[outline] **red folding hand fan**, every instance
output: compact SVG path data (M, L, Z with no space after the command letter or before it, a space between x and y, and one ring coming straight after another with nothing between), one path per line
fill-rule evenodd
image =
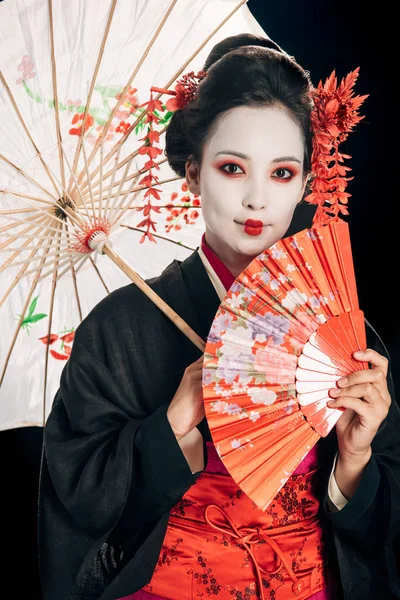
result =
M203 374L203 389L206 415L217 451L229 472L239 486L260 508L265 509L314 444L334 427L343 411L327 407L328 391L338 379L351 372L369 366L353 359L352 353L366 347L364 318L358 304L348 227L346 223L339 221L323 227L306 230L280 241L255 259L236 281L221 304L210 331L206 347Z

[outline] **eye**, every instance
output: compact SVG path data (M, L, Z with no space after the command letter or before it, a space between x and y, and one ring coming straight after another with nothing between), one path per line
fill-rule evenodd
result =
M238 172L237 169L239 169L244 173L240 166L234 163L228 163L224 165L222 165L221 169L225 172L232 175L237 173ZM229 171L224 168L226 167L231 168Z
M289 169L280 167L282 168L275 169L277 170L273 173L277 174L274 176L278 179L288 179L292 177L294 175L293 174Z

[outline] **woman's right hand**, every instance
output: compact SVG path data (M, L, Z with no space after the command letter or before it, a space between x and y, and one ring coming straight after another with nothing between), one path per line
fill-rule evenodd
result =
M167 417L170 423L172 429L178 441L182 438L201 422L205 416L202 388L202 374L204 354L199 359L186 368L178 389L168 408Z

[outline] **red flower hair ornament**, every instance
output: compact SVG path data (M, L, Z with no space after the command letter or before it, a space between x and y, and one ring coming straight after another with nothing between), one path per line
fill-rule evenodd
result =
M174 97L167 101L166 106L167 110L173 112L184 109L188 103L194 99L196 94L198 85L203 78L207 75L207 71L201 70L196 74L192 71L185 74L177 81L174 90L152 87L151 91L173 95Z

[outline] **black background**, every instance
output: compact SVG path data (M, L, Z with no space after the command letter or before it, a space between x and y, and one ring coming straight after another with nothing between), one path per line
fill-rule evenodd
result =
M398 241L400 236L397 219L398 189L398 108L395 88L398 84L397 50L394 46L394 17L388 3L382 2L368 7L366 2L343 2L332 0L298 0L276 1L249 0L248 7L267 33L305 68L310 71L314 85L328 76L335 68L339 79L360 65L360 74L356 89L358 94L371 94L361 109L366 118L349 138L343 151L353 157L347 164L353 168L354 180L349 183L348 190L351 194L349 219L360 304L367 318L382 337L392 357L392 369L398 395L400 394L399 293L398 289L399 261ZM0 432L2 527L2 553L1 568L3 584L6 580L12 584L14 597L28 597L32 600L41 599L36 560L36 519L37 487L42 435L40 427ZM296 215L292 229L298 230L310 225L310 207L302 206Z

